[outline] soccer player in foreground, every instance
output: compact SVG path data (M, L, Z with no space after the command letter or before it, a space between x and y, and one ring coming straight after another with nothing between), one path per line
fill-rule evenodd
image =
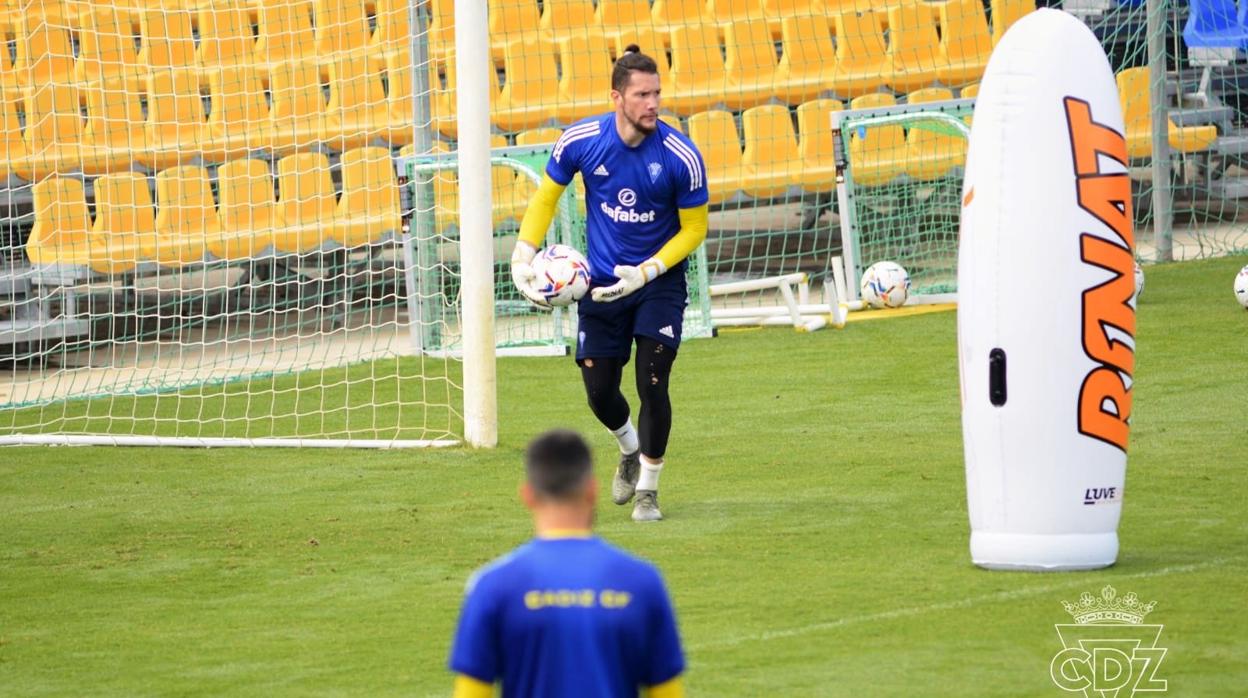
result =
M616 437L621 453L612 488L613 501L623 506L636 496L632 518L641 521L659 521L658 485L672 422L668 381L681 338L683 315L687 303L686 258L705 239L708 225L708 195L704 162L696 147L683 134L659 120L660 86L656 63L632 44L614 65L612 80L613 112L579 121L566 129L556 143L540 185L529 204L512 257L512 278L521 292L536 305L549 307L537 289L531 264L556 211L558 199L578 171L586 190L588 260L591 267L591 291L578 305L579 330L576 355L590 407L600 422ZM636 386L641 403L637 429L632 423L629 404L619 389L624 368L636 343Z
M519 495L533 516L536 538L479 569L469 580L450 659L450 667L456 674L454 698L490 698L495 681L501 681L503 698L635 697L645 687L650 698L681 698L684 660L671 602L657 569L591 535L598 488L587 443L575 432L555 429L531 441L525 455L526 478Z

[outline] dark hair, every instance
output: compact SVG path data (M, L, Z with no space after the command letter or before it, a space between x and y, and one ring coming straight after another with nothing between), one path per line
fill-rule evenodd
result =
M630 81L632 72L637 71L652 74L658 74L657 64L654 59L640 52L639 45L631 44L625 48L624 52L615 62L612 75L612 90L623 92L627 87Z
M546 432L531 441L526 450L525 465L528 482L540 496L556 499L567 499L576 494L586 479L592 476L592 458L589 446L579 434L569 430L557 429Z

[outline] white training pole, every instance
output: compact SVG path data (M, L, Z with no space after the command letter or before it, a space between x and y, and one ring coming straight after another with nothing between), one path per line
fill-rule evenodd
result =
M492 78L487 27L487 4L478 0L455 0L456 64L458 73L457 112L459 137L460 243L462 286L463 379L465 439L473 447L494 447L498 441L497 385L495 358L492 199L489 135L491 130L488 82Z

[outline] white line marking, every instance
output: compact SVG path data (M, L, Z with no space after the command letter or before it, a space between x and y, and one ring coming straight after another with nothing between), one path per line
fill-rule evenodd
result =
M687 647L688 652L700 652L717 648L732 647L749 642L768 642L773 640L791 638L810 633L864 623L889 620L969 607L984 603L1004 601L1088 586L1088 577L1083 576L1065 583L1007 591L959 600L912 607L848 617L786 629L726 637ZM1232 559L1220 558L1206 562L1162 568L1133 574L1119 575L1105 581L1113 583L1118 580L1156 577L1220 567ZM1023 573L1003 573L1008 574L1027 574Z

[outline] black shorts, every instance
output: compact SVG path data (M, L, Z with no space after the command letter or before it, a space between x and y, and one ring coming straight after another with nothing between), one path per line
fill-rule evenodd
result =
M579 320L576 357L577 361L587 358L620 358L627 360L631 355L634 336L648 337L674 349L678 348L681 341L683 318L688 299L685 265L681 264L650 282L634 293L610 303L595 303L589 293L578 302L578 316Z

